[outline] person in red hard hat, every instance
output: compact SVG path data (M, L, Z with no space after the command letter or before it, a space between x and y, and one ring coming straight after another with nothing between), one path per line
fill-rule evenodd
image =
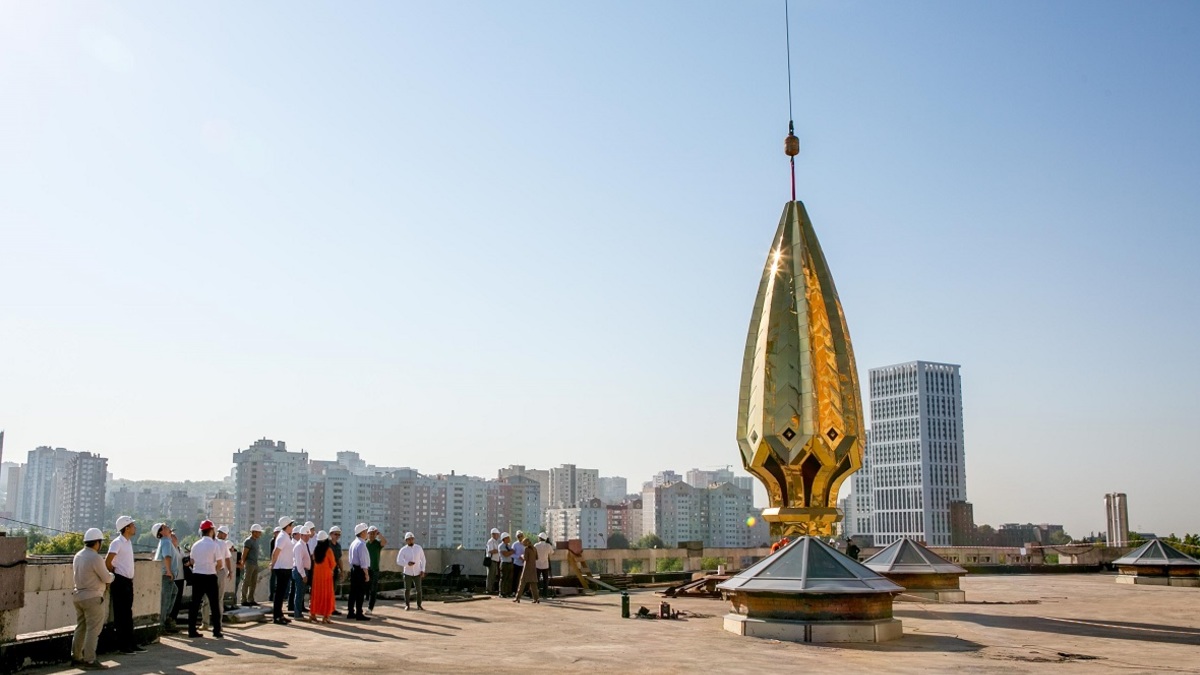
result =
M784 536L778 541L774 543L771 547L771 553L774 553L781 549L786 547L790 542L788 537Z
M201 537L191 548L191 557L193 568L192 581L193 591L189 616L189 627L188 636L195 638L204 636L197 629L203 598L209 601L212 632L212 636L219 639L223 637L221 619L221 602L219 596L218 575L225 574L226 547L214 538L214 524L208 519L199 524Z

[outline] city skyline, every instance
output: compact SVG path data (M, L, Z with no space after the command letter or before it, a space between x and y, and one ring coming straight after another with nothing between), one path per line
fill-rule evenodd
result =
M255 437L282 439L320 459L350 449L379 462L487 476L498 465L557 466L566 461L631 478L739 463L734 437L740 360L763 253L788 194L786 66L779 4L615 3L604 5L307 8L282 15L269 6L159 7L49 1L0 5L0 88L16 101L0 119L1 184L0 215L0 418L8 458L45 444L105 456L116 477L218 479L228 472L228 455ZM1190 343L1200 329L1200 231L1191 223L1200 209L1199 46L1200 8L1193 3L795 4L792 8L798 195L819 227L852 333L861 379L871 367L912 360L961 363L967 485L978 523L1055 521L1076 536L1105 529L1103 494L1127 494L1131 529L1194 532L1200 499L1187 480L1200 469L1187 401L1200 367Z
M108 509L127 514L149 515L188 519L184 512L193 511L192 517L205 517L246 531L251 521L271 522L278 514L274 505L263 507L251 494L238 491L237 469L239 455L259 449L279 452L289 456L286 465L299 460L302 465L289 471L306 487L301 490L306 496L292 507L285 506L281 512L296 514L311 513L313 509L323 509L323 518L331 523L358 521L391 523L395 504L388 505L385 483L394 484L398 476L403 481L419 479L480 481L487 484L509 484L519 500L523 499L522 483L534 484L542 489L541 500L534 496L523 517L527 522L536 519L535 513L543 514L545 522L541 527L552 528L551 521L562 523L563 511L574 511L578 531L579 511L589 501L599 503L601 511L608 505L642 500L664 488L672 488L672 494L681 486L704 493L706 487L745 491L745 503L737 496L737 509L726 514L726 529L715 535L722 541L740 541L742 536L766 536L765 530L731 524L742 522L745 515L734 517L735 512L753 515L766 506L766 500L758 498L763 487L748 474L725 467L709 470L693 468L682 474L672 469L660 470L641 483L642 489L627 490L620 495L605 492L605 484L629 485L629 478L622 476L601 476L598 469L579 468L569 463L546 469L528 468L523 465L500 466L493 472L499 480L483 475L474 475L458 472L427 472L415 467L377 465L369 462L353 451L339 451L334 459L311 458L306 451L287 451L286 442L262 438L234 454L233 471L222 479L198 482L208 484L204 490L177 490L186 483L160 477L136 480L108 474L107 489L93 494L88 509L80 516L70 505L70 496L61 510L41 517L25 512L33 507L31 487L47 483L56 485L65 480L60 487L67 495L79 494L78 489L69 486L74 484L72 464L76 458L89 458L101 468L95 479L101 484L106 483L103 468L107 463L107 458L60 448L42 446L28 453L28 459L49 457L52 464L58 463L63 465L41 470L48 475L40 477L27 469L33 464L4 461L4 471L8 473L7 504L13 504L14 487L18 488L16 512L0 514L0 520L17 529L29 524L36 525L42 517L52 524L41 526L52 531L71 526L80 531L95 519L94 514ZM873 495L864 499L861 494L855 499L854 492L845 492L839 506L846 519L840 527L842 534L862 535L867 543L881 536L871 521L876 519ZM953 417L957 403L954 396L961 386L955 365L924 362L913 362L872 369L872 385L877 373L890 373L915 368L938 372L928 377L947 377L947 382L928 385L931 392L936 389L949 398L950 405L935 400L932 405L944 407L943 413ZM342 497L327 492L333 485L344 486L351 476L368 479L368 493L355 498L350 496L347 505L342 507ZM1126 523L1129 532L1144 532L1155 529L1129 526L1124 494L1105 494L1105 500L1108 538L1113 536L1113 509L1110 502L1115 497L1121 498L1120 522ZM868 445L866 470L854 474L855 488L866 486L870 495L870 488L875 481L871 459L874 454ZM1016 524L1012 519L995 521L1003 536L1006 528L1031 529L1055 519L1048 516L1029 524ZM154 491L146 489L136 493L123 486L117 491L112 484L119 483L165 483L168 487ZM915 385L905 380L903 387L888 383L881 384L881 392L890 394ZM1103 539L1106 532L1089 529L1080 529L1072 535L1079 539L1098 534ZM943 533L932 537L945 536L944 528L950 525L954 516L951 511L950 520L936 527ZM427 529L421 538L440 540ZM1015 545L1022 531L1015 537L1008 537L1009 545ZM589 541L584 548L598 548L596 541ZM611 511L606 522L610 527L613 523ZM646 522L647 531L658 532ZM578 496L574 492L577 483L581 491ZM960 502L970 511L971 503ZM411 501L413 496L410 492L404 499ZM343 487L333 487L339 495ZM489 510L495 511L495 504L489 504ZM270 473L274 476L279 472L273 468ZM922 421L929 412L921 412ZM261 517L254 517L254 512L261 512ZM1158 532L1158 536L1166 536L1167 532ZM950 545L945 541L933 545ZM868 518L864 526L862 519L864 515ZM420 529L415 524L407 529ZM961 463L961 456L952 463ZM128 502L121 502L122 494ZM765 520L756 524L765 526ZM884 544L896 538L885 539ZM68 522L72 517L80 520ZM744 530L740 535L734 530ZM701 503L708 504L707 497Z

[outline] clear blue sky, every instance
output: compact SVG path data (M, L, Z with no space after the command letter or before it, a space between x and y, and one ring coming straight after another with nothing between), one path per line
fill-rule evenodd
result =
M641 482L655 471L738 463L734 428L742 346L760 270L787 194L784 36L781 2L451 3L68 3L0 2L0 427L8 429L7 459L42 444L103 453L119 478L216 478L228 473L233 451L265 435L324 458L355 449L373 462L492 476L499 465L573 462ZM1183 2L794 3L792 8L799 189L820 234L848 315L860 369L921 358L963 365L968 488L979 522L1061 522L1075 535L1103 528L1103 493L1128 491L1133 526L1162 533L1200 530L1195 401L1200 270L1200 4Z

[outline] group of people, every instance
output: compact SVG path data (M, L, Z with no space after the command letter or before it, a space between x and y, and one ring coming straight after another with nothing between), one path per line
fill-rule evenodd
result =
M533 542L526 534L518 530L514 541L509 533L493 527L485 546L485 561L487 569L486 593L504 598L512 597L514 602L519 603L523 595L528 595L534 603L539 603L541 596L546 594L550 573L550 557L554 549L545 532L539 533L537 543Z
M263 557L258 546L265 529L256 522L239 548L229 537L229 528L206 519L199 524L199 537L185 556L177 535L167 523L155 523L151 529L158 542L154 558L161 566L161 615L163 633L179 633L178 620L185 583L192 584L187 636L194 638L204 637L200 629L207 623L213 638L222 639L222 618L228 595L245 607L259 606L255 600ZM133 538L137 535L137 523L127 515L116 520L117 535L110 543L106 557L100 554L104 533L96 527L84 533L84 546L73 559L74 588L73 599L78 620L72 647L72 665L95 671L106 667L97 660L96 647L109 610L104 599L110 598L118 649L125 655L145 651L135 640L133 620L134 572ZM268 597L273 606L273 622L285 625L296 619L327 623L337 616L335 582L342 574L341 527L320 530L310 521L298 526L292 518L282 516L274 530L266 556L270 572ZM387 542L377 527L362 522L355 526L347 558L350 587L348 618L359 621L370 621L366 613L375 609L380 571L380 555ZM422 580L426 573L426 557L410 531L396 557L403 574L405 609L422 609ZM284 602L291 619L284 615Z
M303 619L307 610L309 622L330 623L331 616L340 615L335 606L335 582L342 574L341 527L335 526L328 531L317 530L311 521L297 527L294 520L286 516L279 519L271 546L270 563L272 577L269 597L273 602L273 623L286 625L293 619ZM360 523L353 528L353 539L348 548L347 562L350 587L347 615L350 620L371 621L365 612L375 610L380 572L380 553L387 543L377 526ZM415 591L416 609L423 609L421 580L426 575L426 560L422 547L415 543L414 533L406 532L404 545L397 554L397 564L401 566L405 580L405 610L411 609L411 592ZM310 607L306 610L304 606L306 595L311 595ZM285 597L292 619L284 615Z

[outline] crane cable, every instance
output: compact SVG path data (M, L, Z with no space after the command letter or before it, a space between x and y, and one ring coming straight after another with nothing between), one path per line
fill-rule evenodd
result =
M789 156L791 179L791 200L796 202L795 171L795 157L799 151L799 141L794 132L793 94L792 85L790 38L790 21L789 0L784 0L785 10L785 33L787 64L788 87L789 127L788 135L785 141L785 154Z

